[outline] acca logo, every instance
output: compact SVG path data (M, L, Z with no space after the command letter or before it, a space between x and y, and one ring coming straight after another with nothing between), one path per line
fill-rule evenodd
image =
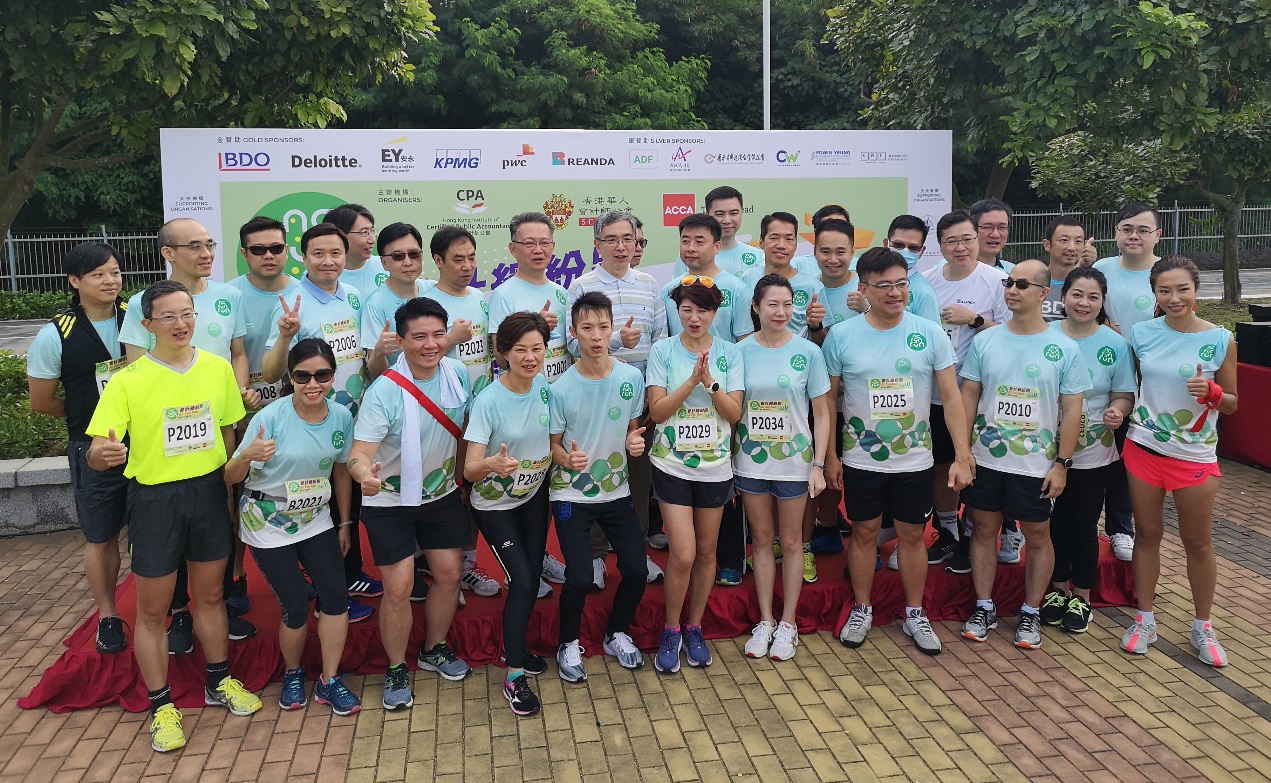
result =
M241 151L239 152L222 152L217 154L218 160L218 167L220 171L235 172L270 172L270 155L265 152L251 152Z
M663 194L664 227L677 227L682 219L695 213L696 207L695 194Z

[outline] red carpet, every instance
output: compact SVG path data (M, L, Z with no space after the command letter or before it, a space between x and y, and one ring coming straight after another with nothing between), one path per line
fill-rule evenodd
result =
M147 693L131 651L106 656L95 652L96 613L64 642L69 649L46 671L33 691L17 703L25 709L44 707L58 713L116 704L134 713L148 709ZM276 637L281 616L275 599L249 556L248 569L252 612L247 616L259 629L258 636L230 644L231 671L251 691L261 691L269 681L281 678L283 666ZM846 620L852 603L851 585L841 577L847 554L817 556L820 580L803 588L797 617L800 632L837 631ZM475 667L494 662L501 644L502 593L489 599L466 593L468 605L460 610L447 640L457 653ZM703 625L707 638L725 638L747 634L760 617L752 579L748 577L740 587L713 589ZM933 620L964 620L975 602L970 575L952 575L938 565L929 569L924 605ZM351 627L341 667L347 673L382 674L387 663L379 640L377 619L373 617ZM1117 561L1102 540L1099 582L1093 593L1094 606L1124 606L1134 604L1133 576L1129 564ZM197 644L193 655L170 657L169 677L175 703L181 707L201 707L205 661ZM590 655L600 654L607 612L618 577L611 557L608 589L589 597L581 625L581 643ZM664 622L663 589L660 584L650 585L637 613L631 634L636 644L647 651L657 647ZM528 646L553 661L557 643L559 586L552 597L538 601L530 626ZM884 570L876 575L873 599L878 624L901 617L904 604L899 572ZM1016 614L1023 600L1023 563L998 568L994 597L1003 616ZM118 607L130 630L136 617L132 575L118 588ZM311 620L309 641L302 660L315 678L320 665L316 620ZM412 658L422 640L423 604L415 604L416 622L409 649ZM498 580L503 576L483 540L478 563ZM664 566L665 553L653 552L654 559ZM559 556L553 533L548 547ZM379 599L360 599L376 605ZM884 548L885 558L893 545Z

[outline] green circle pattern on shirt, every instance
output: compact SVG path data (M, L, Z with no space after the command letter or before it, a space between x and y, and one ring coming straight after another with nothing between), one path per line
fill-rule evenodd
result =
M1179 375L1184 378L1188 378L1193 377L1195 373L1195 368L1193 364L1185 363L1179 366L1178 371Z
M807 357L800 353L792 356L790 360L790 365L796 372L802 372L807 366Z
M323 471L327 471L331 469L333 460L329 457L324 457L319 464L319 469Z
M377 287L382 286L388 278L388 273L379 273L375 275L374 281Z
M589 498L598 497L602 492L607 493L615 491L628 481L628 471L622 469L624 464L623 455L618 452L614 452L604 459L597 460L590 465L587 471L577 473L562 469L553 471L551 489L558 490L573 488Z
M747 266L753 266L757 261L757 255L752 252L744 252L741 257L742 263Z
M214 323L208 325L208 334L214 337L219 337L222 332L221 325Z
M620 395L623 400L631 400L634 395L634 386L629 382L623 382L620 387Z
M719 372L724 373L728 372L728 363L727 359L724 355L720 355L717 359L716 364Z
M893 455L904 455L916 448L931 449L931 436L928 421L918 422L914 413L908 413L899 419L887 419L879 421L874 430L869 430L861 417L850 417L843 429L843 447L845 452L858 446L877 462L883 462Z
M1136 309L1141 310L1147 310L1150 306L1152 302L1151 297L1144 295L1140 295L1134 302Z
M791 383L791 378L787 375L783 374L777 377L777 383L780 388L788 388Z
M555 293L558 301L561 305L565 305L567 302L565 293L558 289Z
M484 313L488 314L489 309L488 304L483 297L480 302L480 305L483 312Z
M230 315L232 311L231 305L229 301L225 299L218 299L215 303L215 309L217 313L223 317L226 317Z
M1055 363L1063 359L1063 354L1062 350L1057 344L1047 344L1043 350L1043 356L1050 362Z
M621 411L618 407L614 406L609 409L607 414L609 419L613 421L617 421L621 415Z
M1199 351L1199 356L1202 361L1209 361L1213 359L1216 354L1216 344L1208 344L1201 347Z
M331 440L332 446L337 449L341 449L345 444L345 433L341 430L337 430L332 433Z
M732 292L728 289L722 289L722 301L720 307L722 308L729 307L732 302Z
M807 292L803 290L798 290L794 292L793 303L796 307L807 307L809 300L809 296Z
M805 463L810 463L814 460L811 440L802 433L796 434L792 441L769 443L756 442L749 438L748 429L742 421L736 425L740 452L748 456L756 464L764 464L771 460L801 459Z
M902 374L907 374L911 371L912 365L910 360L902 357L896 361L895 366L896 371Z
M1036 378L1040 376L1041 370L1040 366L1036 364L1029 364L1026 368L1025 372L1028 378Z
M1096 355L1098 361L1105 366L1110 366L1116 363L1117 356L1116 352L1111 346L1104 346L1099 349Z

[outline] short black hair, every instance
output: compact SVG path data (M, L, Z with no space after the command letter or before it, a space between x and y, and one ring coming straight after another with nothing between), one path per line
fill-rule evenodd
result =
M997 198L986 198L976 202L969 208L969 213L978 230L978 222L980 217L984 214L990 211L1003 211L1007 214L1008 224L1013 218L1014 213L1012 208L1005 202Z
M581 295L571 306L571 321L577 322L580 314L583 310L603 313L607 315L612 323L613 317L612 301L608 296L599 291L589 291Z
M1052 241L1055 231L1062 226L1075 227L1084 229L1081 222L1072 216L1066 215L1054 219L1046 226L1044 234L1047 241Z
M395 320L396 331L399 336L405 337L411 323L416 320L426 317L433 317L439 319L443 328L447 328L449 323L448 314L444 307L434 299L427 297L416 297L407 301L397 309L394 316Z
M797 234L800 225L798 219L792 214L787 212L777 211L764 216L761 221L761 228L760 235L761 239L767 236L770 225L775 222L788 223L793 225Z
M252 234L264 231L276 230L282 233L285 243L286 239L286 229L283 223L273 218L258 215L243 224L239 231L240 247L247 247L247 237Z
M875 247L865 251L857 261L856 270L861 279L878 275L894 267L898 267L908 274L908 264L900 254L891 249L884 247Z
M964 210L954 210L942 216L937 223L936 229L937 233L937 239L942 240L945 232L950 228L965 222L970 222L975 230L976 222L968 211Z
M677 284L671 291L669 295L677 307L686 300L703 309L717 311L723 304L723 295L716 283L708 286L699 280L687 285L681 283Z
M509 224L509 229L511 241L517 241L517 237L520 227L527 224L539 223L547 226L550 235L554 236L555 227L551 220L545 213L539 212L524 212L513 216Z
M443 226L432 235L429 247L431 255L444 258L446 252L456 243L465 240L471 243L475 249L477 245L476 239L466 228L455 226Z
M377 239L376 251L378 255L384 255L384 247L407 236L412 236L422 249L423 245L421 233L413 225L402 222L393 222L379 231Z
M542 336L545 346L551 339L551 332L544 317L538 312L521 311L512 313L505 317L498 327L495 337L495 352L502 356L506 356L508 351L526 334L536 331Z
M74 247L68 252L63 261L63 270L68 276L83 277L107 263L112 258L120 262L120 254L112 245L101 242L84 242Z
M718 220L709 214L701 213L696 213L683 218L678 225L679 234L682 235L686 229L700 227L708 229L716 242L722 241L722 228Z
M757 309L768 289L772 287L782 287L789 291L793 298L794 292L792 284L782 275L773 273L762 276L756 283L752 296L751 319L754 331L760 331L761 325Z
M922 236L922 243L925 244L929 231L928 227L925 221L916 216L908 214L903 214L894 218L889 226L886 237L890 238L895 231L902 230L916 230L921 232Z
M1161 224L1159 215L1155 209L1149 205L1139 202L1133 202L1124 206L1118 213L1116 219L1117 224L1128 219L1144 213L1152 213L1154 224L1159 228Z
M347 203L336 207L327 212L323 219L323 223L333 224L346 234L350 232L354 224L359 217L364 217L374 225L375 219L367 208L359 204L353 203Z
M324 236L335 235L341 239L345 252L349 250L349 242L346 232L331 223L324 222L316 225L310 228L302 235L300 245L302 255L306 254L309 243L314 239Z
M744 200L741 192L732 186L722 185L713 189L706 194L704 201L704 206L708 213L713 202L720 200L735 198L738 200L740 205L744 206Z
M814 242L819 239L822 233L832 231L844 233L849 237L850 243L854 246L855 239L854 226L849 222L837 219L829 219L818 222L814 220Z
M162 280L153 284L142 293L141 304L143 318L147 320L151 319L153 314L153 303L158 298L175 293L183 293L190 297L191 304L193 304L193 297L189 290L181 283L171 280Z
M827 204L815 211L812 216L812 224L815 229L817 224L828 217L838 215L842 215L845 220L850 223L850 214L846 208L841 205L835 204Z
M315 356L321 356L329 365L332 370L336 370L337 364L333 350L327 342L320 338L313 337L300 340L289 350L287 358L288 373L293 371L297 365L306 360Z

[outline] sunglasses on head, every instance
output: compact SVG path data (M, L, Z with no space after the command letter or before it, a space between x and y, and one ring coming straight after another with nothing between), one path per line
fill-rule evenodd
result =
M262 257L267 254L280 255L286 251L286 245L282 243L269 244L271 245L253 244L247 248L251 254L258 257Z
M686 275L680 279L680 283L685 286L700 282L700 284L706 287L715 287L715 282L714 278L708 276Z
M1001 281L1004 288L1008 289L1013 286L1019 290L1023 291L1030 287L1049 287L1046 285L1022 279L1018 279L1006 278Z
M312 373L304 370L292 370L290 374L294 386L303 386L308 384L311 380L315 380L319 383L327 383L332 381L335 375L335 371L329 368L325 368Z

